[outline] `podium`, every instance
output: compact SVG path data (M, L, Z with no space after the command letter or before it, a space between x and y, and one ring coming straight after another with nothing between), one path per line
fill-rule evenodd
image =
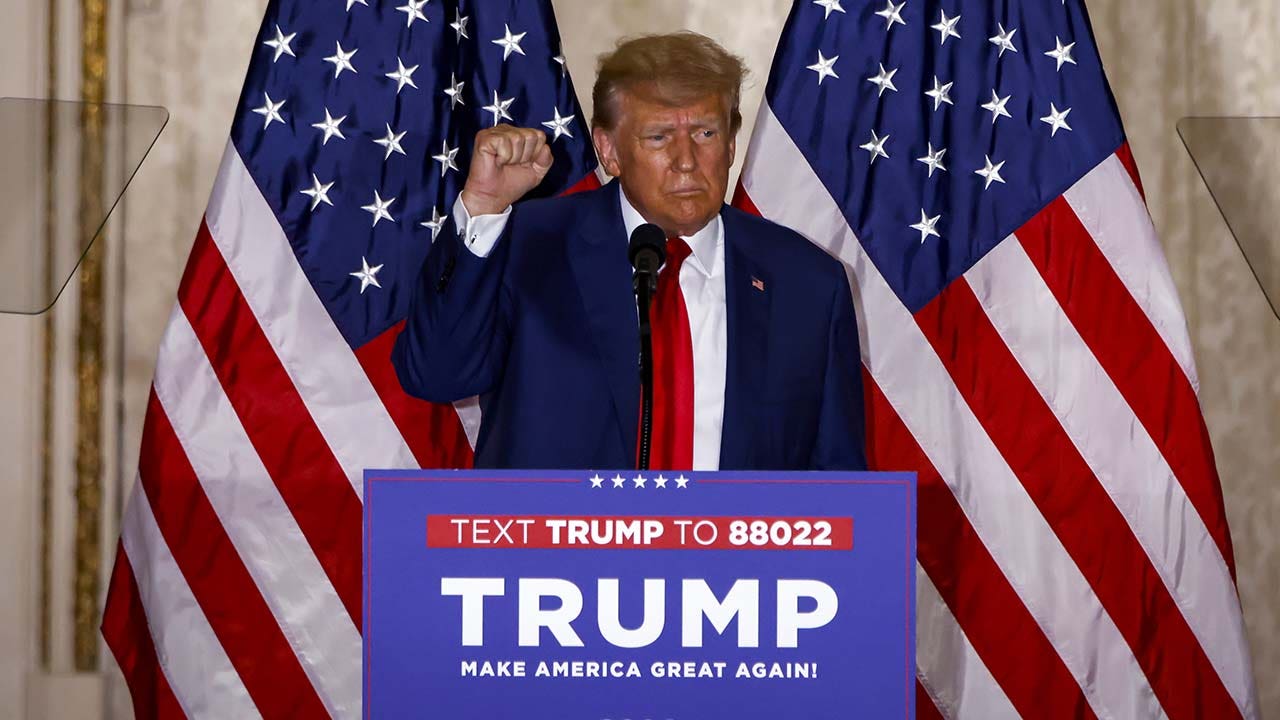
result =
M368 471L365 477L364 714L366 718L761 718L910 718L914 716L915 476L909 473L659 473L630 471Z

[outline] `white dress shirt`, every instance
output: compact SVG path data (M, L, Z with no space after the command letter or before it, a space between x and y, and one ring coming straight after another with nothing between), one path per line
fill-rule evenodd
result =
M725 399L724 395L727 369L727 323L724 240L724 224L719 214L693 236L683 237L692 251L681 267L679 279L689 319L693 353L694 385L694 415L693 470L715 471L719 465ZM487 257L498 241L510 217L510 207L502 214L471 217L459 195L453 210L455 225L462 230L467 248L478 257ZM623 192L619 192L622 217L627 234L618 241L625 244L635 229L646 222Z

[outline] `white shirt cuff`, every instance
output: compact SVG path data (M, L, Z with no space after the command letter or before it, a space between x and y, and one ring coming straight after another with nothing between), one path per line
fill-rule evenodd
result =
M483 258L488 257L501 236L512 212L511 206L500 214L483 215L472 217L465 206L460 192L453 209L453 218L466 247L475 256Z

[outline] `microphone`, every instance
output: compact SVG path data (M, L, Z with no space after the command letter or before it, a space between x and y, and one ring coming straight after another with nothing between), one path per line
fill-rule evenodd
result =
M656 288L658 272L665 260L666 234L661 228L653 224L645 224L636 228L629 241L629 258L634 270L634 280L637 284L642 280L647 280L650 294L656 292Z
M645 224L636 228L629 241L629 257L633 267L633 288L637 298L640 335L640 350L639 367L642 395L641 402L640 435L637 451L637 469L649 470L653 417L653 363L652 336L650 320L650 302L657 289L658 273L665 259L666 233L659 227L652 224Z

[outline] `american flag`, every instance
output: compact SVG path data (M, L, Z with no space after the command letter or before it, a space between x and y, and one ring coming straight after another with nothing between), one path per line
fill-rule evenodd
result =
M855 287L869 400L869 455L876 468L919 472L918 694L921 718L1255 718L1258 711L1219 480L1197 398L1197 381L1185 321L1153 227L1082 0L853 0L796 0L780 41L737 198L740 205L800 231L845 262Z
M468 467L478 418L476 403L436 407L405 396L388 358L420 269L463 184L476 131L499 122L546 129L557 162L535 195L549 195L596 183L589 134L566 68L550 0L274 0L269 3L210 203L192 251L162 345L146 419L137 485L129 502L103 621L103 632L127 678L138 717L358 717L361 712L361 493L365 467Z

